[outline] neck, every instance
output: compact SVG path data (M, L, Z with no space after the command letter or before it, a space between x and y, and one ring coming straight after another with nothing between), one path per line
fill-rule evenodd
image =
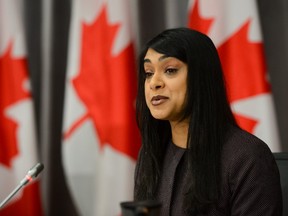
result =
M185 121L185 120L181 122L171 122L170 120L170 124L172 133L172 142L177 146L183 148L187 148L187 143L188 131L189 125L188 121Z

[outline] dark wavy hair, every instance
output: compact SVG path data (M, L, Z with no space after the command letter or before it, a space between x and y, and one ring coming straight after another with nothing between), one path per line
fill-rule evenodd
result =
M134 196L135 200L140 200L155 199L155 195L161 171L161 166L166 146L171 138L171 129L168 121L154 119L149 110L145 101L144 88L145 79L144 64L144 58L148 49L151 48L158 52L178 59L187 64L188 68L186 101L187 103L184 112L184 118L188 117L191 119L189 126L187 143L188 159L188 170L190 178L187 186L189 189L184 199L185 201L184 206L186 211L200 211L208 205L215 203L219 197L220 193L220 168L221 151L228 128L232 125L237 126L227 98L224 79L220 61L217 51L213 43L209 37L195 30L184 28L167 29L155 37L146 44L139 57L138 80L138 93L136 103L136 107L137 123L141 133L142 141L142 145L139 156L145 164L142 164L139 173L141 173L135 181Z

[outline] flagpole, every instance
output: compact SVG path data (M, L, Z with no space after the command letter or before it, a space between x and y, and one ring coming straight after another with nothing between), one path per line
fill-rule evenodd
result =
M41 52L42 59L42 63L41 92L40 99L41 97L40 106L40 137L39 137L41 148L42 146L41 155L42 159L46 166L46 170L47 176L50 176L50 167L49 160L51 141L51 132L50 128L51 122L51 95L50 91L51 81L51 60L52 34L53 36L52 27L52 8L53 0L47 0L42 2L42 9L43 13L42 18L42 42L43 46ZM43 198L44 212L49 215L50 204L50 200L49 195L51 190L50 185L50 181L49 177L44 179L43 180Z

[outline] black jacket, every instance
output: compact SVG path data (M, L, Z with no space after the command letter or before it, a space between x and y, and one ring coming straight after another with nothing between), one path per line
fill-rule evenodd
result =
M253 135L250 134L237 128L234 128L229 132L227 142L223 145L221 167L221 196L214 208L209 209L207 214L201 214L201 216L222 216L226 215L241 216L282 216L282 197L279 172L277 165L269 148L265 143ZM183 203L185 190L185 186L187 181L186 163L187 157L185 150L178 147L171 143L168 146L165 157L163 166L163 170L158 188L157 199L162 203L161 216L186 216L183 209ZM141 160L141 154L137 163L135 175L136 182L140 174L141 176L141 167L146 163Z

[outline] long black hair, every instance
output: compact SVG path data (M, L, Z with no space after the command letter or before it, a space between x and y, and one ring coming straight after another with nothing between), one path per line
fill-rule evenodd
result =
M138 158L146 164L140 166L139 174L141 173L136 180L134 194L136 200L155 199L156 190L161 171L161 167L164 151L167 144L171 138L171 129L168 121L154 119L151 114L145 101L144 88L145 79L144 64L144 58L148 49L151 48L158 52L178 59L187 64L188 68L186 100L186 106L184 112L184 118L189 117L190 119L187 144L189 173L190 179L188 183L188 192L185 196L185 203L184 205L187 210L196 210L215 202L219 198L221 150L229 126L233 125L237 126L226 95L225 84L220 61L217 51L213 43L209 37L197 31L186 28L167 29L148 42L139 56L138 81L138 93L136 103L136 108L137 122L141 133L142 141L142 147Z

